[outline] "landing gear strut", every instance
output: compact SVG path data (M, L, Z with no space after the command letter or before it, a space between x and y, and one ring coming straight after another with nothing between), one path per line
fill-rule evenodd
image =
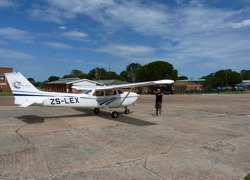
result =
M124 113L127 114L131 113L130 112L129 109L125 108L125 109Z

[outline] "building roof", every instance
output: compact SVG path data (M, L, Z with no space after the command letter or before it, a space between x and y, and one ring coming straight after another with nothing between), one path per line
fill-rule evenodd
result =
M250 80L243 80L241 84L240 82L240 85L248 85L249 87L250 83Z
M101 85L103 84L96 81L92 81L87 79L71 78L66 78L64 79L60 79L55 81L44 83L47 84L71 84L79 82L83 82L85 81L95 84Z
M76 81L80 79L78 78L67 78L63 79L60 79L58 80L45 83L46 84L67 84L75 82Z
M106 85L115 85L126 84L129 82L123 81L113 79L111 80L99 80L95 81L103 84Z

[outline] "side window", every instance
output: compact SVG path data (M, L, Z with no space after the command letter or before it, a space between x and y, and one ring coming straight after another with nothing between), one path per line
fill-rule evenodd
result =
M104 95L103 91L97 91L92 95L99 96L103 96Z
M112 90L106 90L105 92L106 96L108 96L113 95Z
M121 89L119 89L118 92L119 94L123 94L124 91Z

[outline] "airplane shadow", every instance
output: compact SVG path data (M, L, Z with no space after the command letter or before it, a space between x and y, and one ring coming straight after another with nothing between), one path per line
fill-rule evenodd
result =
M16 117L17 118L24 122L28 124L39 123L44 123L45 118L40 116L34 115L22 115L24 116Z
M84 114L63 115L59 116L47 116L29 115L24 115L17 117L16 118L28 124L43 123L45 122L45 119L65 118L87 117L96 116L98 117L99 116L108 120L119 122L131 125L142 126L148 126L155 125L158 123L154 123L143 120L137 118L126 116L125 114L121 113L119 113L119 117L117 118L112 118L109 112L102 111L98 114L94 114L93 109L74 108L72 108L80 112L84 112ZM131 113L133 113L132 111Z
M132 117L126 116L127 115L122 112L119 112L119 117L117 118L112 118L110 114L111 113L106 111L102 111L98 114L94 114L93 111L93 109L79 108L72 108L78 111L86 113L87 116L99 116L106 119L113 121L120 122L131 125L142 126L146 126L157 125L157 123L155 123L147 121ZM130 112L131 115L134 112Z

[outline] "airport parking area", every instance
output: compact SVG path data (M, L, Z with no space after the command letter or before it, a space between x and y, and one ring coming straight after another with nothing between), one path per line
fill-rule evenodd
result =
M201 95L165 95L162 110L162 114L159 118L154 116L154 95L141 95L135 105L130 107L130 114L124 114L124 109L117 109L120 117L113 119L109 112L102 111L97 115L93 113L93 109L58 107L32 106L25 108L18 107L13 104L14 100L12 96L0 98L0 179L157 179L243 179L250 171L250 94L225 94L209 94Z

